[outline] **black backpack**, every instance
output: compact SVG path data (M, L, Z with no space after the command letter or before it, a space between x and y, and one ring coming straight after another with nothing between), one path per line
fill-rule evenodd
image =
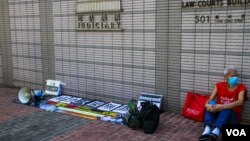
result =
M141 120L141 125L143 129L144 133L146 133L150 134L154 133L158 126L160 118L160 109L155 105L151 102L149 101L145 101L147 102L142 102L141 105L142 106L140 112L140 116L139 116Z
M141 124L141 121L139 117L139 111L137 107L137 102L136 100L132 98L129 102L128 105L128 112L125 116L125 123L126 125L134 130L137 129L139 129Z

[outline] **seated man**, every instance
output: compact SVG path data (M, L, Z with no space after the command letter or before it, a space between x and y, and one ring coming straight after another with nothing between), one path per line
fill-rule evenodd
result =
M237 72L236 68L230 67L232 68L226 68L224 71L224 75L225 81L217 83L214 88L210 97L206 103L205 106L206 109L204 123L204 130L202 134L199 138L199 141L204 141L209 139L212 140L216 141L219 135L223 125L227 123L231 123L234 124L239 123L239 115L242 111L242 105L244 101L244 96L246 91L246 87L243 84L239 83L239 79L237 76Z

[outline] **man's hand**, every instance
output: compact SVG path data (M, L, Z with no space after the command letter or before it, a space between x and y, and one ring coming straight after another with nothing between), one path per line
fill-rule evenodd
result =
M220 111L224 109L224 105L222 104L215 104L217 105L213 106L213 110L216 111Z
M206 104L206 106L205 106L207 111L212 112L217 112L214 110L214 106L210 105L211 104Z

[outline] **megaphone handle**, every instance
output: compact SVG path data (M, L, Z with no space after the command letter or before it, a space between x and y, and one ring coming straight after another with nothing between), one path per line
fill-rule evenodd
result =
M33 89L31 89L31 91L35 97L35 93Z

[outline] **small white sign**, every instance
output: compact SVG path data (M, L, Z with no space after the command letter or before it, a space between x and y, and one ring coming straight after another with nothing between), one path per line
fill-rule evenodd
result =
M46 80L46 83L45 94L52 95L56 95L57 96L61 95L62 84L61 81L53 80Z

